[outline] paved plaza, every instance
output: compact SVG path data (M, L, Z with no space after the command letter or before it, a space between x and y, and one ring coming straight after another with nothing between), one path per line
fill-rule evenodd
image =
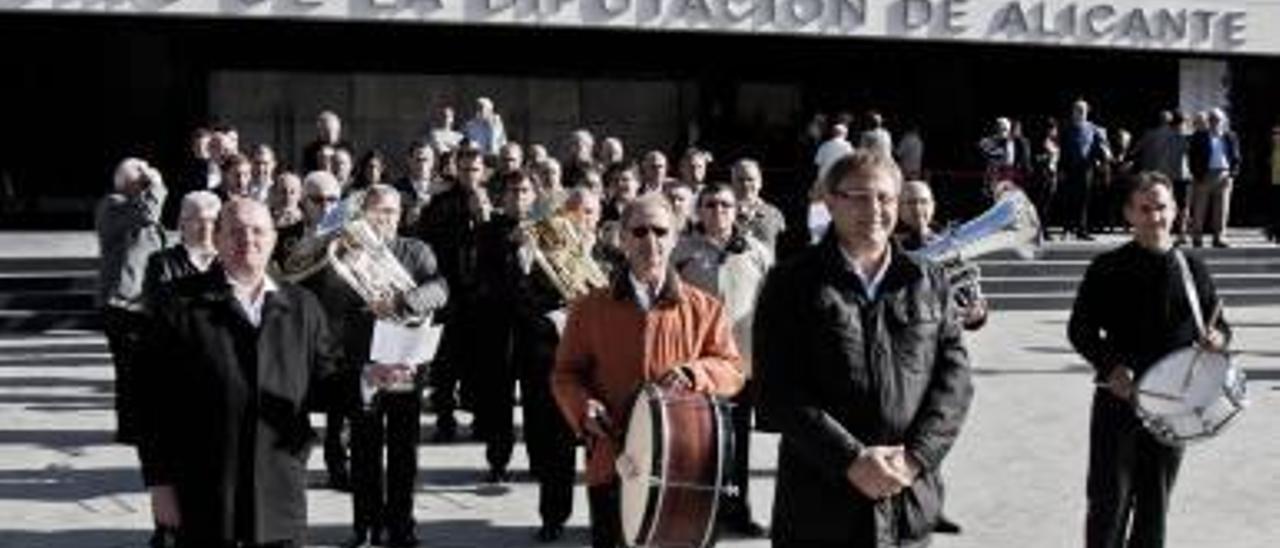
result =
M1064 340L1066 312L1008 312L995 315L987 328L970 340L977 394L970 420L946 466L949 489L948 513L965 527L959 537L939 537L935 545L943 548L1079 546L1081 535L1088 399L1092 388L1088 371ZM112 379L105 343L98 335L66 333L0 339L0 547L143 547L150 518L132 450L110 443ZM1280 365L1280 309L1258 307L1227 311L1237 327L1236 347L1251 376L1252 407L1242 420L1222 437L1190 449L1173 501L1170 547L1264 548L1274 546L1280 523ZM483 448L479 444L422 445L420 483L416 513L425 547L537 546L531 539L536 524L536 487L518 450L515 483L500 488L479 483L484 469ZM310 491L311 541L329 547L348 536L349 497L317 487ZM752 499L758 516L767 520L772 498L776 436L757 433L753 449ZM587 545L585 497L580 489L568 535L560 546ZM311 460L312 484L323 483L323 467L318 450ZM734 547L767 546L767 542L727 539L720 545Z
M1065 340L1066 311L1010 311L994 313L987 327L970 338L977 393L970 418L945 468L948 485L948 513L965 528L960 537L938 536L934 545L941 548L1052 548L1081 546L1089 398L1093 389L1090 371ZM107 548L146 546L150 517L133 450L111 443L112 372L104 338L95 332L55 332L38 335L0 334L0 547ZM1169 548L1272 548L1280 526L1280 306L1229 308L1236 336L1233 346L1250 377L1251 409L1220 438L1189 448L1173 499ZM424 547L534 547L537 492L520 447L515 454L515 482L501 488L483 484L484 452L481 444L422 445L416 514ZM349 535L350 499L346 494L325 490L322 458L318 450L312 455L310 502L311 541L318 546L333 546ZM0 256L82 257L96 254L91 234L59 235L5 233ZM777 436L757 432L753 445L751 495L758 520L768 521L772 498ZM587 546L586 494L579 488L568 535L557 546ZM766 547L767 541L726 538L721 547ZM432 433L432 416L424 416L424 436Z

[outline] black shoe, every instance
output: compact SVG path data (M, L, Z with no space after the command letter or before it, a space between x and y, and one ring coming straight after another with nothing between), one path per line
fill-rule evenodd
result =
M350 477L346 470L341 468L332 468L328 470L328 478L327 487L332 490L344 492L350 492L351 488Z
M375 530L370 533L365 531L358 531L350 538L339 545L343 548L368 548L382 545L380 532Z
M419 546L420 542L413 530L409 530L390 534L387 538L386 542L382 546L389 548L410 548Z
M1096 239L1090 233L1082 231L1083 232L1077 232L1076 235L1077 239L1084 241L1093 241Z
M1193 238L1192 240L1192 244L1194 248L1201 248L1203 245L1202 240L1199 238Z
M941 534L946 534L957 535L961 533L961 527L955 522L944 515L940 515L934 528L934 532Z
M510 481L510 473L504 469L491 469L485 476L484 482L490 484L499 485L507 483Z
M437 418L436 430L431 439L432 443L450 443L456 440L457 436L457 421L450 415L443 415Z
M1220 239L1215 238L1212 243L1213 248L1228 248L1231 246L1224 241Z
M554 542L562 538L564 534L564 526L561 524L545 524L540 527L535 536L536 540L541 543L549 543Z
M762 538L766 536L767 532L764 526L749 518L742 518L728 521L723 525L727 530L747 538Z

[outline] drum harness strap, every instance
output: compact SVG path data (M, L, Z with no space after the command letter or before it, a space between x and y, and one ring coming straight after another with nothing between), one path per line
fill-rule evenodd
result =
M1207 333L1202 314L1198 292L1193 281L1189 266L1183 253L1179 249L1174 249L1173 253L1179 267L1188 303L1196 325L1198 333L1203 336Z
M1189 266L1185 257L1181 251L1175 248L1173 254L1178 264L1190 310L1196 325L1198 334L1202 337L1207 336L1208 331L1203 318L1198 292L1193 281ZM1188 366L1182 386L1184 391L1189 387L1196 368L1200 361L1201 352L1197 351L1194 359ZM1214 311L1214 317L1209 321L1216 322L1220 307Z

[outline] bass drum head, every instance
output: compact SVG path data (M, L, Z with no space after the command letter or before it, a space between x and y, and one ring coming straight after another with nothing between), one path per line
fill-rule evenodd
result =
M649 537L651 531L641 530L653 528L653 517L648 518L655 494L653 462L654 455L662 449L654 446L654 432L661 426L654 423L649 391L644 389L636 399L628 423L623 451L619 458L621 528L625 542L629 545L638 545Z

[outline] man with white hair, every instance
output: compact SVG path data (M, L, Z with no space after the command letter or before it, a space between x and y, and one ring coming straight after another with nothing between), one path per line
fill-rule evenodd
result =
M153 253L148 257L143 284L144 292L150 305L163 285L206 271L216 257L213 239L215 223L221 208L221 201L216 194L208 191L195 191L184 196L181 202L178 224L181 239L179 244Z
M478 147L486 155L496 155L500 149L507 141L507 137L501 116L495 111L493 101L487 97L478 97L475 103L476 109L472 119L468 121L464 127L463 133L466 138Z
M621 139L613 136L608 136L599 143L597 155L599 163L603 168L615 163L625 160L625 150L624 145Z
M221 200L214 192L200 190L186 194L181 201L178 223L181 239L180 244L152 253L147 260L143 285L143 289L149 314L155 310L163 292L175 282L207 271L217 256L213 240L215 225L221 206ZM172 529L157 523L150 546L169 546L167 539L175 533ZM145 392L145 387L140 387L139 400L156 396ZM145 421L155 417L143 417Z
M341 185L332 173L324 171L313 171L304 178L302 208L304 221L281 231L280 238L283 252L277 251L274 256L278 263L288 257L295 247L324 228L332 228L338 225L343 212L341 208ZM344 416L339 410L331 409L326 416L324 448L324 457L330 488L346 491L350 485L347 450L341 436L346 421ZM320 298L330 326L337 333L341 333L341 301L332 297L343 288L342 283L330 268L326 267L301 282L303 286Z
M586 476L593 548L614 548L623 540L619 503L621 480L614 461L622 451L619 437L635 394L645 382L655 382L704 394L732 397L742 388L741 358L731 334L729 320L723 305L714 297L683 281L669 262L677 239L674 211L659 193L646 193L629 204L620 219L626 266L615 271L609 288L597 290L577 300L570 309L551 376L554 395L563 416L587 447Z
M760 165L755 159L743 158L734 163L731 170L731 179L738 206L738 219L753 237L757 238L772 252L776 251L777 238L786 228L785 218L779 209L762 198L760 194L764 184Z
M1201 247L1203 232L1211 233L1213 247L1229 247L1222 238L1229 219L1231 193L1234 179L1238 174L1241 163L1239 140L1235 133L1227 128L1226 114L1220 108L1213 108L1206 115L1207 127L1191 136L1188 147L1188 165L1193 177L1192 196L1192 221L1190 230L1194 247Z
M160 172L140 158L126 158L115 168L113 191L99 203L96 215L96 227L100 252L99 298L102 309L103 326L113 357L116 384L117 442L135 444L138 434L137 407L135 397L134 364L145 326L143 282L147 259L154 252L164 248L166 237L160 222L161 211L167 194Z

